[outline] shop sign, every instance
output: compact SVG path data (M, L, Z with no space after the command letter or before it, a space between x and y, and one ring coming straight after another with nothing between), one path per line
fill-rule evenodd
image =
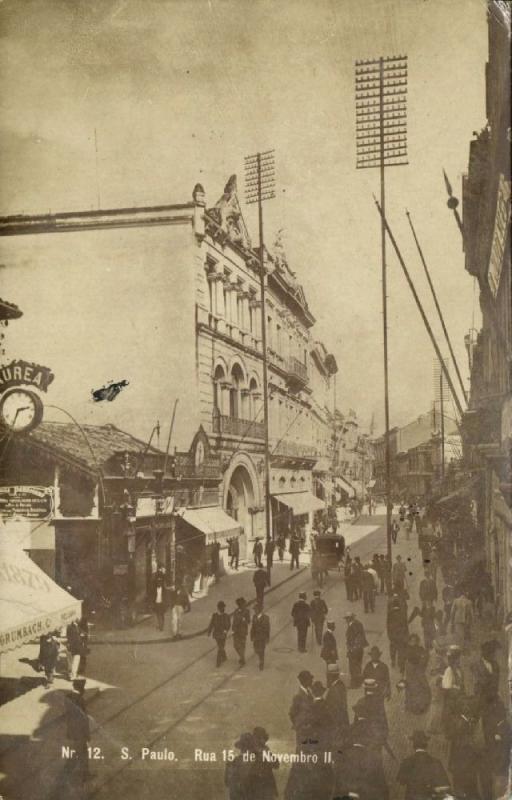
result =
M28 385L33 386L42 391L46 392L50 384L54 379L54 375L49 368L22 360L15 360L0 368L0 394L10 387L21 385Z
M511 187L510 181L505 180L504 174L500 174L494 227L488 273L488 282L492 293L495 299L498 291L504 259L504 254L510 217L510 209Z
M53 512L54 507L53 500L53 487L29 486L2 486L0 489L0 514L3 518L22 517L29 519L41 519L49 517Z

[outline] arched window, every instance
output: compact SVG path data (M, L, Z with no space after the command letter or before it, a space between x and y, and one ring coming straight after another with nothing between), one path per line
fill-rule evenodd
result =
M222 383L225 382L225 372L221 365L218 365L215 370L213 380L213 409L221 414L224 413L222 399Z
M244 379L242 371L239 365L235 364L232 369L231 374L230 405L229 413L232 418L241 418L242 414L241 403L241 391Z
M259 418L258 397L258 384L256 378L252 377L249 383L249 419L252 421L256 420L257 415L260 422Z

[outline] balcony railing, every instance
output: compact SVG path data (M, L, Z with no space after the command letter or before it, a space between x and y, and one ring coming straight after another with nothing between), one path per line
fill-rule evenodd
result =
M248 438L261 439L265 439L265 427L263 423L249 420L241 419L224 415L217 415L213 417L213 427L214 433L228 435L234 435Z
M308 371L306 366L300 361L296 358L292 356L288 361L288 367L287 369L290 380L304 384L308 384Z

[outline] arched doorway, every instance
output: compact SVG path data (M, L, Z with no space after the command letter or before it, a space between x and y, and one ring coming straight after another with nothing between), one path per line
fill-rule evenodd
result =
M239 465L234 469L229 482L226 498L226 510L229 515L236 519L243 529L243 533L240 540L240 557L244 560L247 556L247 543L253 536L253 515L250 511L255 505L255 500L254 489L251 477L247 469L243 465Z

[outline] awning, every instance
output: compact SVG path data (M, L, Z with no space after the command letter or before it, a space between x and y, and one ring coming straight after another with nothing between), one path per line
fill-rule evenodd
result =
M189 524L206 535L207 544L214 542L219 538L236 535L240 532L241 528L240 524L226 513L222 508L218 506L192 509L185 509L181 517Z
M0 653L20 647L27 642L66 625L72 620L81 616L81 601L76 599L50 579L16 543L2 541L0 545Z
M335 481L336 487L347 494L349 498L355 497L355 490L348 481L342 477L336 477Z
M302 492L294 492L271 495L278 501L290 508L295 516L299 516L305 514L315 511L325 509L325 501L318 498L308 491Z
M477 477L463 484L458 488L449 494L436 501L436 504L442 504L450 501L455 499L469 496L470 492L476 485L481 478Z

